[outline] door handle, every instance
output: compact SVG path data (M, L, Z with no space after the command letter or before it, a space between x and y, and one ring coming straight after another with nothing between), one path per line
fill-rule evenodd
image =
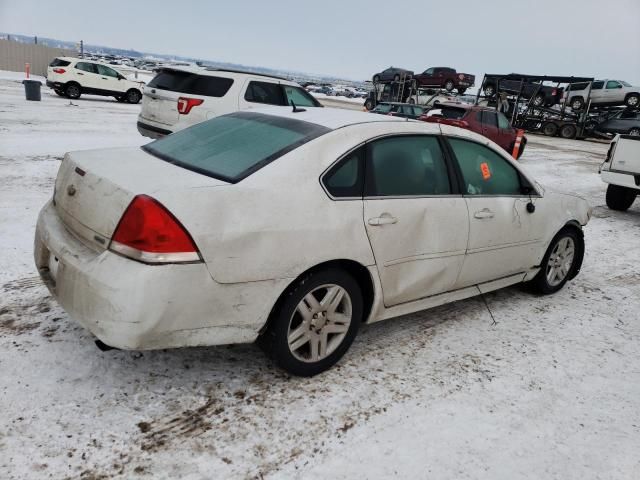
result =
M83 73L79 72L77 72L77 75L85 75Z
M482 219L493 218L494 216L494 212L487 208L484 208L483 210L475 212L474 217L477 219Z
M394 224L398 222L398 219L388 214L384 214L378 217L370 218L368 221L369 225L376 226L380 226L390 224Z

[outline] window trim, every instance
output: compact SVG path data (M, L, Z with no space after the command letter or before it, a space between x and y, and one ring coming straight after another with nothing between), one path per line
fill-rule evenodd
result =
M543 198L538 189L536 184L527 177L514 163L510 158L506 158L502 153L490 147L488 144L469 138L451 135L443 135L443 139L446 144L449 154L453 162L456 172L456 176L461 196L465 198L495 198L499 197L510 198ZM531 194L526 194L522 193L518 195L508 194L470 194L466 192L464 184L464 177L459 162L449 141L450 138L465 141L476 144L489 149L503 159L517 172L521 188L528 186L534 190ZM525 185L523 181L529 184Z
M319 182L326 195L333 201L374 200L408 199L429 198L463 198L457 171L455 167L455 162L448 151L449 146L442 134L433 134L410 132L395 132L393 133L381 134L363 141L351 148L341 155L324 170L319 177ZM368 144L381 139L392 137L401 137L403 136L417 136L436 137L440 146L447 171L451 192L443 195L415 195L393 196L365 196L367 166L369 155L369 151ZM362 196L358 197L334 197L328 190L325 185L324 180L325 175L329 172L340 162L356 150L364 146L363 166L362 170L363 180L363 189Z

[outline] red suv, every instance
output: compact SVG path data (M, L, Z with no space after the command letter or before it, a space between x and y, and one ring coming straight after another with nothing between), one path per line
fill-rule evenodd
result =
M442 103L425 114L421 115L418 119L426 122L446 124L471 130L488 138L499 145L510 154L512 154L517 135L517 131L513 128L505 115L487 107L458 103ZM523 137L518 154L518 159L522 154L526 144L526 137Z

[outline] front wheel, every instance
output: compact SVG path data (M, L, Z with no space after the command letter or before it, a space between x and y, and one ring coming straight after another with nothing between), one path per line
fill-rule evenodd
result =
M454 82L451 80L447 80L444 85L446 91L450 92L453 91L454 87Z
M537 293L548 294L555 293L561 289L569 279L573 278L577 273L581 265L582 257L584 248L582 239L578 232L572 228L565 228L558 233L552 241L542 261L540 270L534 279L530 281L530 285Z
M580 97L576 97L572 99L570 103L572 110L578 111L582 109L584 105L584 100Z
M81 89L79 85L75 83L71 83L65 86L65 95L70 98L72 99L76 99L80 97L81 95Z
M634 108L640 106L640 95L635 93L628 95L625 100L625 104L627 107Z
M629 209L635 200L637 195L637 191L633 189L609 183L606 194L606 204L610 209L620 211L625 211Z
M362 320L363 310L363 301L360 287L351 275L342 270L333 268L310 273L297 281L289 291L285 293L272 313L267 330L260 338L260 343L277 365L293 375L304 376L313 376L328 369L340 360L352 343Z

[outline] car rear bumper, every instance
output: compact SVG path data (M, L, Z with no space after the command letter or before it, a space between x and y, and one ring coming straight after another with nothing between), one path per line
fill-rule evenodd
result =
M72 319L84 327L106 344L113 347L138 350L251 342L255 340L281 290L281 281L252 282L240 284L221 284L214 281L204 263L156 265L148 265L131 260L106 250L97 251L77 239L62 222L52 202L48 202L40 213L35 233L34 252L36 267L51 293Z
M60 90L64 88L64 84L60 82L53 82L49 80L46 81L46 86L55 90Z
M635 175L630 173L619 172L607 170L601 170L601 179L606 183L621 186L640 191L640 174Z
M139 121L137 123L137 128L140 134L144 135L143 136L155 139L161 138L174 132L167 129L158 127Z

